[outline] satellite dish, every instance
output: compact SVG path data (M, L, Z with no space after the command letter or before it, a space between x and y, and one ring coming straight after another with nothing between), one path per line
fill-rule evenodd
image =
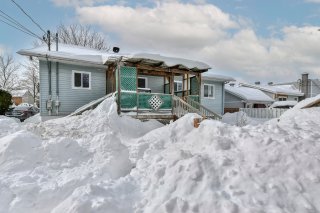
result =
M118 47L113 47L113 51L114 53L118 53L120 50L120 48Z

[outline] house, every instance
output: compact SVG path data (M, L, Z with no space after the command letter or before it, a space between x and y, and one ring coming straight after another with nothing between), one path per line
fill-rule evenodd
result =
M201 74L208 71L210 67L206 64L201 62L179 58L162 56L157 54L130 54L110 53L93 49L71 45L59 44L59 50L48 51L45 45L33 49L25 50L19 50L19 54L31 57L38 57L40 65L40 114L42 117L51 116L62 116L67 115L84 105L92 101L100 98L108 94L115 93L119 114L127 114L141 119L158 118L174 118L179 117L188 112L195 112L207 117L215 117L220 115L205 108L201 105L202 90L200 89L201 83Z
M209 109L222 115L224 114L225 102L225 83L236 80L232 78L227 76L219 75L213 73L209 71L210 72L203 73L202 77L201 94L202 94L201 99L201 104Z
M259 81L255 84L253 84L241 83L241 86L251 88L257 89L263 92L275 101L299 101L305 95L293 86L289 85L274 85L270 84L266 85L260 85Z
M12 100L13 104L17 106L18 105L22 103L34 104L34 100L32 94L27 90L13 90L12 92L11 90Z
M274 101L273 99L260 90L255 88L246 87L239 85L235 85L235 83L230 83L229 85L225 85L225 104L224 111L225 113L229 112L230 113L239 111L240 108L265 108L271 105Z
M273 85L278 86L290 86L304 93L304 96L299 99L300 100L306 98L314 97L320 94L320 80L318 79L310 79L308 73L303 73L300 80L299 78L297 81L293 82L279 83Z

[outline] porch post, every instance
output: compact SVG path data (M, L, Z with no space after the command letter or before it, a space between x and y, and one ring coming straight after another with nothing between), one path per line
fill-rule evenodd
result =
M170 89L171 99L172 111L172 115L174 115L174 104L173 100L174 94L174 77L173 73L169 67L169 72L171 72L170 83Z
M188 97L190 93L189 90L190 90L189 85L189 73L187 73L187 95Z
M118 97L117 100L117 111L120 116L121 112L121 89L120 70L121 69L120 62L118 62L117 65L117 77L118 83L117 87L118 85L117 91L118 95L116 96Z
M182 97L185 97L185 74L183 74L182 85Z
M171 71L170 84L170 92L173 96L174 94L174 76L173 72L169 69L170 73Z
M199 91L198 90L199 102L201 105L201 92L202 86L201 82L202 84L201 73L199 73L198 76L198 85L199 83L198 87Z

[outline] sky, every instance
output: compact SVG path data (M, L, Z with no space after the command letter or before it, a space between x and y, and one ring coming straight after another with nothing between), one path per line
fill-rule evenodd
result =
M135 1L119 0L36 0L15 0L43 29L54 31L57 25L77 23L92 25L94 29L104 34L109 45L120 47L120 52L127 53L148 52L203 61L212 67L211 72L233 77L240 81L249 82L259 81L264 82L280 82L295 81L305 72L309 73L311 78L320 78L320 0L160 0L139 0ZM21 49L31 48L35 38L25 34L5 24L0 21L0 51L12 53L18 62L23 59L15 53ZM11 0L2 0L0 9L26 26L41 37L44 33L34 24L15 6Z

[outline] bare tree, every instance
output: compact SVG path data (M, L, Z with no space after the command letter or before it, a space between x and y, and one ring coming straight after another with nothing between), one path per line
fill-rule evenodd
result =
M0 55L0 88L2 88L6 90L11 90L16 86L18 77L17 72L20 66L14 62L12 55L5 54L1 54L3 55Z
M38 99L39 89L39 61L36 59L31 59L27 64L23 65L25 69L22 76L23 76L23 79L20 81L22 82L21 86L31 92L31 93L33 97L33 102L36 103Z
M104 50L108 51L110 48L106 43L106 41L103 35L95 31L89 26L85 25L77 24L65 25L61 24L57 27L57 31L59 38L59 42L67 44L79 45L80 46L88 47L100 50Z

